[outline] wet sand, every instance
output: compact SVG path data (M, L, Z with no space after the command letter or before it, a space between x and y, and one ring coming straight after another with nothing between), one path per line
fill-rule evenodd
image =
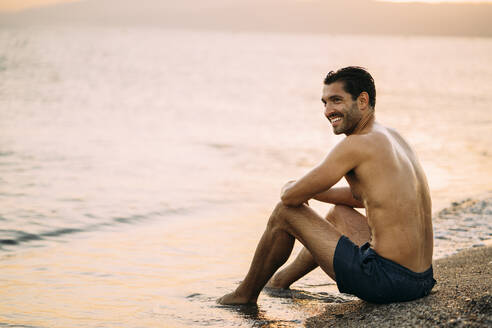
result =
M410 302L379 305L368 303L361 300L357 300L341 304L331 304L326 306L325 312L306 321L306 327L404 327L427 326L452 327L492 327L492 245L491 241L482 240L481 243L471 245L472 248L463 250L456 254L434 261L434 270L437 283L430 295L426 298ZM472 222L478 227L483 227L471 234L481 233L483 239L489 232L492 204L491 199L455 202L453 206L438 213L434 219L440 222L436 230L437 236L446 236L445 241L460 238L466 231L464 224ZM444 219L455 227L445 231L443 223Z

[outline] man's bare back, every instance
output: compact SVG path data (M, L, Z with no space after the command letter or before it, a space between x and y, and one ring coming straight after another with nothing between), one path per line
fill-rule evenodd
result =
M347 137L334 147L322 162L298 180L288 182L281 190L281 201L272 213L265 232L256 250L249 272L244 280L233 293L227 294L217 301L222 304L236 304L255 303L263 287L285 288L318 266L337 282L340 291L354 294L364 299L375 302L389 302L415 299L427 295L435 282L432 276L432 266L433 238L431 216L431 203L426 178L414 152L398 133L375 122L374 110L375 100L375 91L373 79L365 70L355 67L350 67L330 73L325 80L322 97L326 116L336 134L344 133ZM311 198L335 205L324 220L306 204ZM291 264L273 276L276 270L288 259L295 239L299 240L305 247ZM342 177L348 181L350 188L332 188ZM367 217L362 215L354 207L365 207Z
M396 262L416 272L422 272L429 268L432 262L433 238L431 219L431 203L426 179L414 153L401 136L395 131L374 123L365 134L355 136L366 159L359 165L347 173L345 177L355 198L361 200L367 213L367 220L371 233L370 245L379 255Z

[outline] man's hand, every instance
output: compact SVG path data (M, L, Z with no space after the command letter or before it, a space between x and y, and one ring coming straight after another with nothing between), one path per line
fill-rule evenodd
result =
M365 151L367 142L364 136L352 135L339 142L322 162L307 173L301 178L295 182L289 181L282 190L281 200L284 205L291 206L299 206L319 194L328 190L347 174L347 173L355 168L367 158L374 155Z
M291 180L289 181L282 187L281 192L281 197L285 192L286 190L296 183L296 180ZM306 200L303 204L307 205L308 207L309 205L309 200Z
M282 188L281 191L281 195L284 194L285 190L294 184L295 184L296 180L292 180L288 181Z

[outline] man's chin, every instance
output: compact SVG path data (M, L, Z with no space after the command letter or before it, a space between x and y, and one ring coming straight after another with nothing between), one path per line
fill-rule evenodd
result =
M336 135L342 134L343 132L342 130L338 129L335 127L333 127L333 133Z

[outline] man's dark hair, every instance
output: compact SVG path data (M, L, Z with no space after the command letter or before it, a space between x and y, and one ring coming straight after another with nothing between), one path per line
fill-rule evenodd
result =
M342 68L335 72L333 71L329 72L324 80L324 84L328 85L337 82L343 82L343 88L345 92L351 94L353 100L356 100L359 95L364 91L368 93L369 97L369 103L374 109L376 101L376 93L374 81L371 75L364 68L355 66L350 66L348 67Z

